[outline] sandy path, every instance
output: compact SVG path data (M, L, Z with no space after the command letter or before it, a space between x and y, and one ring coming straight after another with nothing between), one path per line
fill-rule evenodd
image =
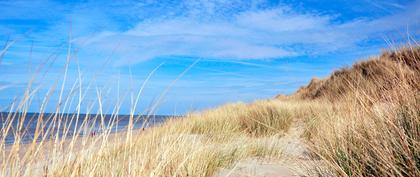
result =
M307 176L311 176L308 171L312 168L316 162L310 158L307 147L301 137L304 129L301 127L302 123L298 122L294 122L292 126L285 136L281 138L280 142L284 143L284 148L283 152L284 157L280 160L260 159L249 159L240 161L235 164L232 168L228 169L222 169L219 173L214 176L219 177L288 177Z

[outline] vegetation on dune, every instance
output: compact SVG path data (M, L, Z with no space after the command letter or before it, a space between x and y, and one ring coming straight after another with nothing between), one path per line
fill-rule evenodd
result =
M329 77L323 80L314 80L307 86L300 89L293 97L298 97L299 99L322 100L327 103L322 110L314 111L312 115L306 118L306 126L305 135L314 152L330 166L328 170L321 170L320 175L329 176L420 176L420 170L420 46L413 46L394 51L385 53L378 57L357 63L352 67L336 71Z
M289 110L278 106L274 103L269 101L259 101L252 104L244 104L242 103L226 105L222 107L199 113L194 113L187 116L187 121L190 122L188 129L190 133L205 134L230 134L235 133L246 134L252 136L264 136L282 133L290 127L292 116Z
M401 94L405 91L416 92L420 92L420 47L407 47L399 50L384 52L381 56L372 58L368 60L355 63L351 68L346 68L335 71L326 80L314 79L306 86L302 87L296 92L295 96L305 99L316 99L325 98L331 101L341 101L342 98L348 97L352 97L356 94L361 94L372 102L383 101L393 101L396 94ZM388 97L384 96L390 94Z
M213 176L220 168L228 166L241 159L252 157L280 158L282 154L282 143L279 138L287 131L291 123L293 114L287 105L280 106L274 101L259 101L251 104L237 103L228 105L202 112L192 113L182 118L172 119L161 125L142 132L131 130L116 135L105 132L93 137L77 137L66 141L56 140L34 143L30 146L25 147L24 151L31 152L22 157L22 147L15 143L8 155L4 156L2 167L4 176L30 176L34 175L55 176ZM43 158L41 162L36 159ZM46 149L47 151L38 152Z
M275 107L272 102L267 101L250 104L237 103L203 112L190 114L184 118L171 120L161 126L150 129L140 136L136 136L128 143L124 143L119 146L97 152L89 158L74 160L57 169L68 169L67 171L57 170L50 174L53 176L66 176L75 173L79 176L91 175L98 176L108 175L117 176L212 176L219 169L230 165L240 159L251 157L281 157L281 145L279 138L279 133L286 131L291 120L290 113L286 110ZM249 126L252 126L253 130L249 132Z

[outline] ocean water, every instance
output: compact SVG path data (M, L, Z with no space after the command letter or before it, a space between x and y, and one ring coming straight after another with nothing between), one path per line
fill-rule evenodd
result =
M28 113L24 115L21 113L4 113L0 113L0 126L1 124L0 140L5 144L12 144L16 141L20 141L22 143L32 142L35 138L35 131L39 134L35 141L39 141L43 139L50 139L59 136L60 138L72 136L75 134L83 135L95 135L105 131L118 132L127 130L130 120L130 115L118 115L78 114L56 114L46 113L42 114L36 113ZM133 123L132 125L133 129L145 128L159 124L170 118L175 118L175 116L157 115L146 116L146 115L137 116L132 116Z

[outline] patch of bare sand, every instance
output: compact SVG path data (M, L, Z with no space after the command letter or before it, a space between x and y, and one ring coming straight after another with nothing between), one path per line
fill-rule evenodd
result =
M304 129L299 125L303 125L298 122L294 122L292 126L285 136L279 140L284 144L283 155L282 159L278 160L268 159L259 159L255 158L243 160L236 163L233 167L228 169L226 168L220 170L214 177L286 177L309 176L315 176L311 173L320 161L311 158L309 153L308 148L301 137Z

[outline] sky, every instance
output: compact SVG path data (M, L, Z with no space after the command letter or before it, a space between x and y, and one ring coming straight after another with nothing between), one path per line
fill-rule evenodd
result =
M305 0L301 1L293 0L276 1L270 0L196 0L160 1L154 0L132 1L0 1L0 111L24 109L33 112L53 112L58 109L63 112L99 112L110 113L117 110L119 114L133 113L138 114L180 114L207 109L231 102L251 102L258 99L268 99L280 94L290 94L316 77L320 78L327 77L334 69L351 66L353 62L376 55L382 51L418 40L420 35L420 1L404 0ZM31 99L24 105L18 105L28 90Z

